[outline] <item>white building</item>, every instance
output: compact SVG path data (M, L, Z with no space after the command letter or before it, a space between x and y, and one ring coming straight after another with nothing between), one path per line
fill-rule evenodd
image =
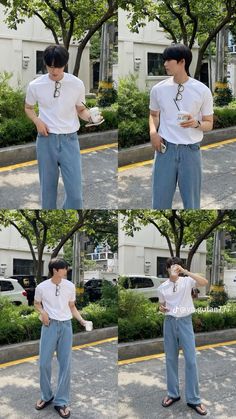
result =
M32 257L27 241L21 237L17 230L12 226L6 228L2 228L0 232L0 276L3 275L7 276L16 275L33 275L33 262ZM48 275L48 264L50 260L51 251L46 249L43 255L43 275Z
M50 31L46 29L40 19L33 17L29 19L26 18L24 24L18 24L17 30L10 30L4 22L6 17L4 14L4 7L0 4L0 19L1 23L0 30L0 54L1 58L0 63L0 72L6 71L13 74L11 81L11 84L14 88L19 86L25 89L29 82L42 74L42 54L46 47L51 44L56 44ZM78 76L84 81L87 94L90 90L89 53L89 47L87 46L83 53L80 71ZM77 50L77 45L71 45L69 51L70 55L69 66L69 72L72 74Z
M128 23L129 23L126 12L120 9L119 10L118 16L119 38L118 36L119 46L118 50L119 56L119 77L122 78L127 76L130 74L136 74L138 78L137 82L138 86L141 90L149 90L155 84L168 77L165 72L162 61L162 54L165 48L170 45L172 41L168 39L164 31L159 25L158 21L150 22L144 27L139 29L139 33L132 33L128 28ZM197 46L193 51L193 60L190 69L190 73L193 75L196 64L197 56Z
M120 219L119 222L119 275L138 274L143 274L161 277L166 276L165 265L166 259L170 257L170 254L166 239L162 237L156 228L151 224L140 229L142 230L134 232L134 237L126 236L124 231L122 229L122 224ZM203 242L194 256L191 267L191 271L201 273L204 277L206 274L206 242ZM185 260L186 260L189 249L186 245L181 251L180 257Z

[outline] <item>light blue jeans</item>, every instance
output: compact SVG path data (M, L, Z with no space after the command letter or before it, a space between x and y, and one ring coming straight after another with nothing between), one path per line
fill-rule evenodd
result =
M168 209L172 208L172 203L177 184L178 183L179 188L184 207L186 209L200 209L201 178L202 171L201 166L201 158L200 143L188 145L178 145L164 141L167 148L164 154L157 152L155 154L155 159L153 169L152 187L153 191L153 209Z
M36 144L41 192L41 203L43 209L57 209L57 192L59 176L59 169L60 169L65 189L65 200L63 206L64 209L81 209L83 204L82 201L82 182L81 165L80 150L77 133L73 133L69 134L49 134L48 137L38 134Z
M199 394L199 387L197 367L195 345L195 340L192 323L192 316L190 315L185 317L179 318L168 315L166 315L164 322L164 344L166 359L167 389L169 397L174 398L179 397L178 359L179 351L180 346L183 350L185 362L185 395L187 403L196 404L202 403Z
M71 359L72 343L72 326L70 320L64 321L50 320L50 325L47 327L43 325L41 330L40 347L40 378L41 400L48 401L54 396L51 387L51 365L54 352L56 350L59 369L57 389L54 398L54 405L61 406L69 404L70 380Z

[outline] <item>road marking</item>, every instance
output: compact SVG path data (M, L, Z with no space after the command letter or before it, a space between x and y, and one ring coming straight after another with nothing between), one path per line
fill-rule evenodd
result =
M148 360L156 359L159 358L163 358L165 355L165 353L159 353L161 354L156 354L148 356L139 357L137 358L133 358L126 360L118 361L118 365L124 365L134 363L142 362ZM236 340L232 341L226 342L221 343L211 344L206 345L197 347L196 348L197 351L209 349L219 347L232 345L236 344ZM182 350L179 352L182 353Z
M3 167L0 167L0 173L3 172L13 170L20 168L28 167L29 166L33 166L37 164L37 160L32 160L34 161L25 162L7 166ZM88 148L80 151L80 154L87 154L95 151L99 151L111 148L115 148L117 147L117 143L110 143L112 144L107 144L99 146Z
M0 364L0 369L3 368L20 364L37 360L39 358L38 354L37 356L34 356L12 361L6 363ZM113 337L115 338L109 338L102 340L93 342L86 344L75 346L72 347L72 350L77 350L88 347L99 345L101 344L110 342L118 340L117 339L117 337Z
M140 167L147 165L153 164L154 160L154 159L146 161L131 164L119 167L118 170L118 172L122 172L127 170L135 168ZM206 150L219 147L223 145L230 144L236 142L236 138L232 138L234 139L230 139L217 142L216 143L203 146L201 146L201 150Z

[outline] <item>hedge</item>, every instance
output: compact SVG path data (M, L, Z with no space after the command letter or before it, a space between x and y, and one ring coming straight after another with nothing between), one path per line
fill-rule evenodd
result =
M125 342L145 339L158 338L163 336L163 327L164 315L158 311L159 304L153 303L144 297L136 294L134 292L120 289L119 294L119 311L118 328L119 342ZM196 311L193 315L193 325L195 333L200 332L206 332L236 327L236 303L229 303L221 307L219 311L212 309L208 306L208 302L201 302L196 300L195 305Z
M20 305L22 306L14 306L8 299L1 297L0 300L0 345L18 343L31 340L36 340L40 338L41 324L38 313L31 307ZM81 314L85 319L93 321L94 329L117 325L117 304L103 305L93 303L85 307L81 312ZM73 333L76 333L80 331L84 331L84 327L75 319L72 320Z

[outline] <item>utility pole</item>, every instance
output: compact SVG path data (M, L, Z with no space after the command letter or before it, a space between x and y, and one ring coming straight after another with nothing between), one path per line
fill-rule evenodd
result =
M112 51L113 43L111 39L113 31L112 30L114 24L112 23L105 22L102 27L101 40L100 66L99 71L99 87L102 88L107 89L112 88Z
M223 283L224 273L224 267L222 255L222 250L224 250L225 244L225 236L224 231L216 231L214 234L213 255L212 266L211 281L211 285L219 285L222 281Z
M227 34L228 32L225 27L221 29L217 35L216 40L216 82L224 83L227 77L227 73L226 54L227 38Z
M82 234L78 231L74 234L73 239L73 259L72 278L72 282L75 284L78 294L83 294L84 292L84 274L83 270L84 248L84 243L82 239L83 233Z

